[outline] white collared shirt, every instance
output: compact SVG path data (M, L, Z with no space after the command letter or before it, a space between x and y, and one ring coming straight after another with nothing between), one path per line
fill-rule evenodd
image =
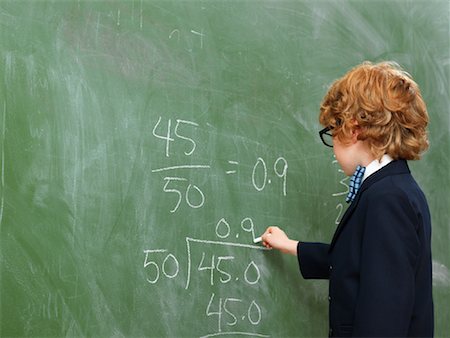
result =
M381 161L378 161L378 158L373 161L368 165L367 166L363 177L362 182L377 171L379 170L394 160L388 154L387 154L386 154L382 156Z

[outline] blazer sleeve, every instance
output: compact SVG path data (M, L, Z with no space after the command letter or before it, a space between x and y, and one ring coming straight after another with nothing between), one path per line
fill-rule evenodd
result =
M299 242L297 246L297 254L301 275L306 279L329 279L330 270L329 255L329 245L322 243L317 243Z
M415 270L420 244L416 229L419 222L418 218L407 196L401 191L390 191L379 195L369 201L361 249L360 274L360 281L358 297L356 305L353 336L390 336L403 337L408 335L408 330L413 310Z

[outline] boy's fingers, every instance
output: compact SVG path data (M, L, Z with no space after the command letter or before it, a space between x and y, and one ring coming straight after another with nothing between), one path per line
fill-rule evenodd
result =
M269 226L271 227L267 227L269 228L267 229L269 233L272 233L278 229L278 227L276 226Z
M265 232L267 233L264 233L261 237L264 242L264 243L268 243L269 239L269 238L271 235L271 233L269 232Z

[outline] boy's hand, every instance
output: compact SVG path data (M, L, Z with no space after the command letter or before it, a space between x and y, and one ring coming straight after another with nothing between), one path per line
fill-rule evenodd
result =
M285 232L276 226L269 226L262 236L263 245L267 248L271 249L273 248L279 250L284 253L288 253L293 255L297 255L297 249L298 241L296 241L289 239Z

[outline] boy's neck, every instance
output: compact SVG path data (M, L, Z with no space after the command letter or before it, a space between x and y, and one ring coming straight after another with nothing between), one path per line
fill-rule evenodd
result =
M362 141L356 141L359 143L358 152L357 150L358 158L358 164L362 166L366 167L376 159L376 158L371 151L370 147L366 142Z

